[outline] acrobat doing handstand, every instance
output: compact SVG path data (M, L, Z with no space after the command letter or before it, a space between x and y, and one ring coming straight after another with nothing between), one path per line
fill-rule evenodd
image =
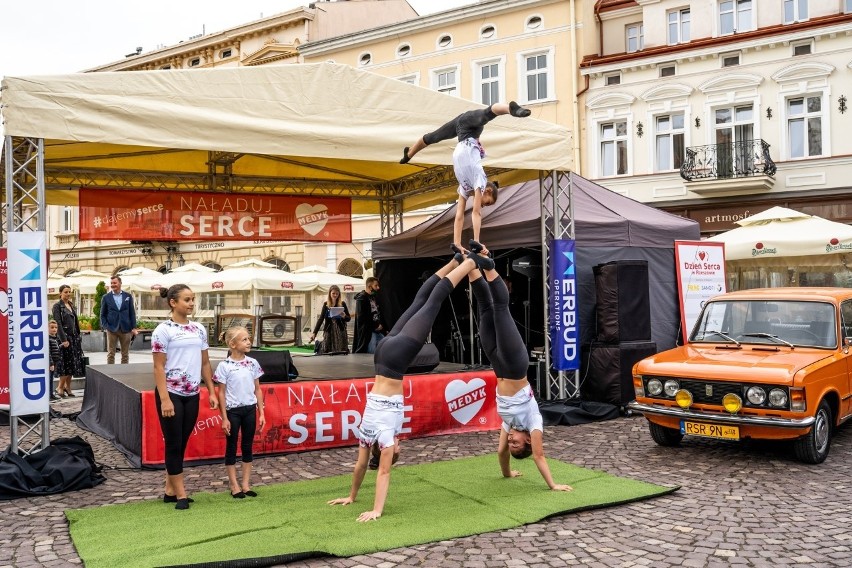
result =
M482 274L475 270L469 274L470 284L477 302L480 341L497 377L497 413L503 421L498 444L498 460L504 477L516 477L522 474L510 468L510 455L519 460L531 455L541 475L552 491L572 491L571 486L555 483L545 457L543 443L543 419L526 375L528 367L528 357L526 348L509 311L509 295L507 287L496 270L484 268ZM483 246L472 240L470 246L473 253L481 252Z
M354 467L351 489L348 497L330 500L329 505L348 505L355 502L367 469L371 452L375 447L380 452L373 509L360 514L357 520L363 522L378 519L382 514L389 487L391 468L400 452L398 436L402 428L403 414L403 376L423 346L433 325L441 304L466 275L477 268L494 269L494 261L489 258L472 254L465 258L458 252L452 260L424 282L412 303L395 324L389 334L378 343L374 356L376 375L374 384L369 394L358 432L359 450L357 461Z
M495 103L486 108L468 111L459 115L436 130L424 135L411 146L404 148L401 164L406 164L421 150L432 144L457 137L458 141L453 154L454 172L459 183L456 213L454 221L453 244L460 250L465 248L461 245L461 235L468 198L473 194L474 200L471 215L474 241L480 241L481 217L481 207L496 204L498 193L497 182L489 182L481 163L485 155L485 151L479 139L486 124L498 116L508 114L517 117L528 117L532 112L512 101L508 103Z

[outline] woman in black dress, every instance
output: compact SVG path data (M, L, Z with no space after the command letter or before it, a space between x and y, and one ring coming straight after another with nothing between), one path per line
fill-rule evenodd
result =
M351 319L346 303L341 300L341 293L338 286L332 285L329 290L328 297L323 307L309 340L313 342L321 326L323 326L323 337L321 353L348 352L348 345L347 324ZM333 316L332 311L341 313Z
M81 335L76 309L71 300L71 289L69 285L64 284L59 287L60 299L52 308L53 319L58 323L58 334L60 345L60 359L57 366L56 372L59 377L56 393L57 396L75 396L71 389L71 380L73 376L84 376L83 353Z

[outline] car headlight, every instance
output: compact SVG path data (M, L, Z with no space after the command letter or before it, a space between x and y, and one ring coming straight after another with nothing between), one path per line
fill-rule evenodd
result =
M770 390L768 397L770 406L777 407L786 407L788 402L788 397L786 392L782 389L776 389L778 388Z
M724 395L722 402L725 410L733 414L737 412L741 409L742 405L742 399L738 395L731 393Z
M755 405L761 405L765 402L767 397L766 392L762 387L757 386L753 386L748 388L746 393L746 397L750 404Z
M649 394L653 396L659 396L663 390L663 386L662 382L658 379L655 378L648 381L647 386Z
M679 389L679 381L670 379L665 382L664 387L665 394L670 397L674 397L676 393Z

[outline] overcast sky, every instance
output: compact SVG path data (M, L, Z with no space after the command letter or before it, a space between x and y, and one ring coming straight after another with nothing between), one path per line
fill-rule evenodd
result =
M310 0L145 0L130 2L123 0L4 0L0 9L0 76L16 76L70 73L119 60L141 46L144 52L152 51L161 45L170 46L202 32L210 33L309 4ZM413 8L423 15L477 2L476 0L408 0Z

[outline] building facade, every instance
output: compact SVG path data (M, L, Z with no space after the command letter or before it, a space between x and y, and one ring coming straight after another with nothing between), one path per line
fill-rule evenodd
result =
M580 71L589 84L584 96L582 155L584 174L613 190L643 202L697 220L707 236L737 227L733 222L778 204L841 222L852 223L852 210L848 205L852 191L847 173L852 162L852 140L843 134L852 124L847 98L852 92L852 2L845 0L780 0L772 3L753 0L602 0L594 6L599 35L587 47Z

